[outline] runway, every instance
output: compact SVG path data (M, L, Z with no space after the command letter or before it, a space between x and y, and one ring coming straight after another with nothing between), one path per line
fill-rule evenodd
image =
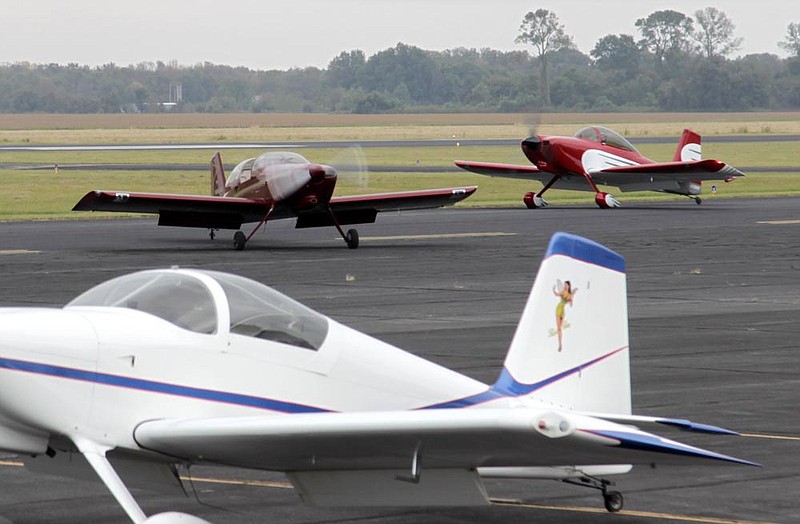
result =
M156 227L156 219L0 223L0 306L59 306L104 279L138 269L176 265L230 271L262 281L337 320L487 383L495 380L550 235L557 230L577 233L607 245L627 258L633 398L635 413L685 418L738 430L747 436L721 437L669 433L679 440L764 464L763 468L715 465L651 470L639 468L614 480L625 496L625 512L606 515L598 492L553 481L487 481L490 496L510 502L479 509L317 509L304 506L282 475L224 468L198 468L192 471L197 498L184 499L143 492L135 494L148 514L171 510L188 512L218 523L313 522L433 523L534 521L545 523L704 522L708 523L799 522L800 421L797 412L800 395L800 200L791 198L718 200L709 195L700 207L691 202L627 204L621 209L599 210L590 204L574 207L479 209L450 209L379 216L376 224L359 226L361 247L348 251L332 229L295 230L290 220L272 223L240 252L232 250L232 232L223 232L212 242L204 230ZM127 523L122 510L101 485L36 475L17 466L15 457L0 455L0 515L15 523Z

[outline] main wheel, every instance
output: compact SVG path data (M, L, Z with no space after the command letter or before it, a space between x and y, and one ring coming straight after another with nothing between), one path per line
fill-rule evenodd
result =
M244 250L246 245L247 240L245 234L241 231L237 231L234 235L233 242L234 240L234 248L239 251Z
M356 229L349 229L345 236L345 240L348 248L352 249L356 249L359 244L359 238L358 233Z
M695 201L697 205L701 205L702 203L702 199L700 197L696 197L695 200Z
M624 502L623 497L621 493L616 491L610 491L603 494L605 508L610 512L619 512L623 507Z

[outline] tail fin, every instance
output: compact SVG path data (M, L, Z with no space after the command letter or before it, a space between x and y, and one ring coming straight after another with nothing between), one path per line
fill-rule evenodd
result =
M573 410L631 414L626 285L624 258L601 245L582 237L558 232L551 239L547 253L540 267L505 361L504 369L493 389L499 393L531 399Z
M211 190L211 194L215 196L220 196L224 195L226 182L224 170L221 159L221 155L218 151L212 158L210 162Z
M702 159L701 150L701 136L697 133L689 129L684 129L684 130L673 157L673 161L677 162L684 161L697 161Z

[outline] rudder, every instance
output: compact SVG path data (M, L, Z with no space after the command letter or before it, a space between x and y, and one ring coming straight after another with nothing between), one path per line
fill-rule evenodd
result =
M215 196L223 196L225 192L226 181L220 153L218 151L212 158L210 162L210 172L211 194Z
M673 158L673 162L688 161L697 161L702 159L701 144L701 136L697 133L689 129L684 129L679 142L676 148Z
M627 414L631 413L626 284L624 258L609 249L588 239L565 233L556 233L551 239L546 255L540 267L508 353L502 374L492 389L499 393L539 401L566 409Z

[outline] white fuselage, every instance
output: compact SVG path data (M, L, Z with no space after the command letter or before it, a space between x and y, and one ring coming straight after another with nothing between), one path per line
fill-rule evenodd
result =
M411 410L485 393L488 386L405 352L330 320L328 337L317 351L222 331L211 334L193 333L147 313L121 308L77 307L64 309L12 310L0 311L0 329L5 334L0 343L0 425L11 427L31 439L3 439L0 429L0 449L19 452L44 452L49 435L79 435L116 447L139 449L132 436L136 426L144 420L177 417L209 417L320 412ZM498 399L491 405L506 404L507 399Z

